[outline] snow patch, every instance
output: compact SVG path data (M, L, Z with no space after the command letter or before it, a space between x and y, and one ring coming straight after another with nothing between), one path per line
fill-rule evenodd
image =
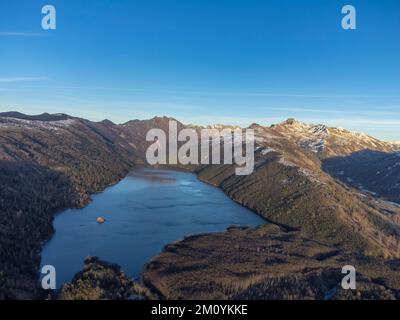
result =
M271 152L277 151L275 149L267 147L268 148L263 149L261 152L262 155L265 155Z
M71 119L52 121L29 120L23 119L12 118L4 117L0 117L0 127L5 128L12 128L35 129L41 129L54 130L58 130L62 128L67 127L75 123L75 119Z
M304 139L299 141L299 145L304 148L309 150L315 153L317 153L321 152L325 149L325 145L326 141L323 139Z

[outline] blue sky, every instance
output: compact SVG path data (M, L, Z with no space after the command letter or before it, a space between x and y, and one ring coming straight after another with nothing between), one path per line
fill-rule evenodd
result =
M400 0L308 0L304 1L286 0L257 1L253 0L145 0L139 1L97 0L40 1L32 0L1 0L0 5L0 111L15 110L31 114L46 112L62 112L95 120L109 119L119 123L136 118L147 118L157 115L173 116L182 121L198 124L229 123L245 126L255 122L266 125L292 117L311 123L323 123L365 132L383 139L400 141ZM41 7L46 4L53 4L57 10L57 30L45 31L41 29ZM341 7L346 4L353 4L357 10L357 30L346 31L341 28Z

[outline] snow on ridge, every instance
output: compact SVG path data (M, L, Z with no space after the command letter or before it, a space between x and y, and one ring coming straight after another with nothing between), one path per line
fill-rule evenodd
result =
M265 155L271 152L275 152L276 150L272 148L268 147L266 148L264 148L261 152L262 155Z
M255 132L266 140L270 137L267 136L271 134L271 138L279 139L283 137L290 139L294 138L301 147L308 149L316 153L323 151L328 143L332 143L343 146L349 144L363 144L375 148L386 146L392 149L397 149L400 153L400 141L384 141L362 132L353 131L339 126L337 127L332 127L322 124L308 124L297 120L293 118L290 118L278 124L271 125L269 128L271 132L265 132L266 127L257 126ZM273 135L275 130L279 135L277 136Z
M399 166L400 166L400 162L397 162L393 165L388 167L389 172L390 171ZM400 158L400 154L396 154L399 156Z
M324 151L325 147L326 141L325 139L303 139L299 141L299 145L304 148L308 149L315 153L318 153Z
M218 124L214 124L212 125L208 125L207 128L210 129L214 129L221 130L225 129L236 130L241 130L243 129L239 126L235 125L228 125Z
M313 124L307 124L298 121L294 119L289 119L279 125L280 127L284 126L285 130L283 133L288 139L294 138L297 140L297 144L301 147L315 153L323 152L325 150L327 141L330 135L330 129L326 125L320 124L315 125Z
M317 176L317 175L312 172L311 170L301 167L290 161L286 159L282 156L280 156L278 162L284 166L296 168L299 173L306 177L309 181L319 184L326 184L320 180Z
M372 137L365 133L361 132L348 130L341 127L336 127L338 128L333 128L339 131L339 132L342 138L346 139L352 139L356 138L365 142L373 144L379 140L373 137Z
M58 120L52 121L31 120L14 118L6 117L0 117L0 128L12 128L35 129L40 129L57 130L64 127L67 127L75 123L75 119Z
M330 133L328 127L324 125L320 124L318 125L314 125L309 129L310 133L311 133L319 137L327 137L329 134Z
M297 165L292 162L287 160L286 158L285 160L285 157L281 155L279 158L278 162L283 165L289 167L297 167Z

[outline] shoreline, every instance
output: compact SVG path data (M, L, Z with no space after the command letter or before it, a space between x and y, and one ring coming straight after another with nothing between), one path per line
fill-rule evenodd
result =
M263 217L252 210L234 200L219 187L199 178L197 172L179 167L159 166L138 165L130 169L128 173L117 181L110 184L101 191L90 194L88 198L89 200L83 206L69 207L60 210L53 216L52 225L54 232L50 235L48 239L41 244L40 253L39 252L40 258L39 271L42 264L42 255L44 246L52 240L56 232L54 228L54 221L58 215L63 213L67 210L75 209L80 210L85 208L93 201L92 197L104 193L107 189L116 185L129 176L134 171L143 169L164 170L174 172L180 172L193 175L199 183L203 183L211 187L218 189L218 192L223 192L223 197L227 197L236 205L249 210L251 214L255 214L264 221L261 225L268 224L268 220ZM243 226L232 224L223 229L211 232L206 232L208 231L193 234L189 232L180 238L170 242L166 242L159 251L150 258L143 266L137 277L130 277L135 281L141 282L142 277L147 265L155 258L164 252L165 248L169 246L185 240L186 238L191 237L209 235L216 233L225 232L232 228L248 228L248 226ZM79 271L79 269L70 280L63 283L59 286L57 285L59 291L66 284L70 283ZM118 262L105 260L106 262L119 264ZM37 281L40 282L40 275Z
M233 202L238 205L249 210L263 219L266 223L259 226L264 226L270 224L279 228L282 232L287 233L298 231L298 230L292 227L270 221L255 210L236 200L225 190L219 185L211 183L204 178L200 176L201 170L188 170L180 167L160 166L152 166L140 165L133 168L122 178L106 187L103 191L96 193L96 194L104 192L108 188L118 183L129 175L129 173L135 170L143 168L146 169L158 169L178 172L191 173L195 175L198 181L218 189ZM177 247L191 240L201 239L207 237L217 237L221 234L227 234L231 231L229 226L227 229L214 232L208 232L185 236L182 238L165 244L159 253L153 256L144 264L142 269L140 272L138 277L132 277L131 279L144 286L153 293L159 296L164 296L154 285L149 282L145 275L153 262L158 260L166 254L167 254L170 247ZM345 248L341 248L340 251L345 252ZM247 229L257 229L258 227L250 228ZM240 228L234 228L239 230Z

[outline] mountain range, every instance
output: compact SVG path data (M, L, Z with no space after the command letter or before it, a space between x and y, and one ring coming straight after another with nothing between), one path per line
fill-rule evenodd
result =
M256 137L255 170L250 176L236 176L234 165L202 165L183 168L195 172L202 181L219 187L232 199L267 219L271 224L255 229L235 229L216 235L194 236L167 247L163 253L149 264L143 275L143 284L164 298L204 298L205 285L210 298L290 298L290 293L269 296L271 288L276 288L277 283L288 281L296 287L293 297L301 297L303 285L315 282L317 274L322 274L330 281L337 281L331 275L336 265L347 259L360 264L364 274L365 298L379 292L378 296L400 298L399 260L400 256L400 145L344 129L302 123L292 118L272 126L251 125ZM41 298L44 294L38 286L37 276L41 246L54 232L52 224L54 214L65 208L85 206L90 200L90 195L118 182L135 166L145 164L146 134L149 129L158 128L168 132L169 117L157 117L147 120L133 120L119 125L107 120L96 122L63 114L44 114L32 116L14 112L0 113L0 271L0 298ZM204 259L204 250L217 253L207 265ZM193 280L193 271L198 279L200 271L209 275L201 280ZM189 127L198 129L202 127L178 123L178 130ZM216 277L225 281L223 286L215 286ZM239 247L227 248L229 241L236 241ZM321 298L321 293L309 293L310 298ZM271 260L266 268L265 251ZM247 264L239 263L240 258L247 260ZM272 273L281 269L280 277Z

